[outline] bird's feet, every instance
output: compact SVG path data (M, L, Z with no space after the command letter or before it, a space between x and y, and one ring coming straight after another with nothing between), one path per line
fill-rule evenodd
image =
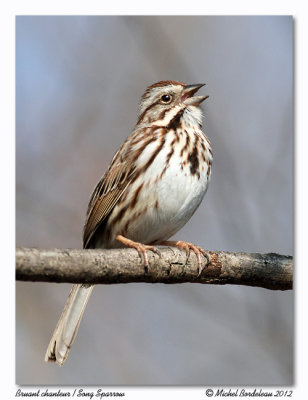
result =
M146 245L139 242L136 242L121 235L116 235L116 239L128 247L136 249L142 262L143 262L148 271L149 269L149 263L148 258L147 251L151 251L159 255L160 256L161 255L159 251L156 247L150 245Z
M165 241L158 243L161 245L168 246L172 246L176 247L180 249L184 249L186 251L187 261L191 250L194 252L197 258L198 264L198 276L200 275L203 269L202 265L201 254L207 259L207 264L209 264L210 260L208 255L205 250L200 247L188 242L184 241Z

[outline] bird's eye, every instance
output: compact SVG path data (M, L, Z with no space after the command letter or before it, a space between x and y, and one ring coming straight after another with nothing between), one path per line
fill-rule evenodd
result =
M163 104L167 104L171 103L172 99L172 96L168 94L163 94L160 99Z

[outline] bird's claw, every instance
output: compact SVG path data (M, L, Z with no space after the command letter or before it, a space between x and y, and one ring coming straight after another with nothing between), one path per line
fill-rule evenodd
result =
M140 258L141 262L142 263L143 263L147 270L148 271L150 267L148 258L147 251L151 251L155 253L161 258L161 254L159 250L155 247L151 245L146 245L139 242L136 242L121 235L117 235L116 239L128 247L136 249Z
M198 262L198 276L200 276L204 267L202 267L201 253L207 260L206 266L210 263L210 259L206 251L199 246L197 246L191 243L184 241L165 241L159 244L165 245L169 245L174 246L180 249L185 250L186 254L186 263L187 263L190 253L191 249L195 254Z

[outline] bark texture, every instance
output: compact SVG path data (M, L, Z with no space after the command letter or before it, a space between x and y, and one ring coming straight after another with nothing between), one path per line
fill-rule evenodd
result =
M139 282L172 284L190 282L206 284L229 284L255 286L275 290L290 290L293 286L293 257L281 255L274 253L261 254L257 253L238 253L218 251L208 251L208 260L203 256L202 263L203 271L198 275L198 263L195 255L192 251L188 257L184 251L173 248L160 248L160 256L148 251L150 269L148 269L142 264L137 252L132 249L92 250L60 249L47 249L25 248L19 247L16 251L16 280L28 281L84 283L101 284L113 284Z

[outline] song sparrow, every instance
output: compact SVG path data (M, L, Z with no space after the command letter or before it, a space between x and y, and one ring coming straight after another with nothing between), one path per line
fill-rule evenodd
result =
M197 106L209 96L193 96L204 84L187 85L174 81L161 81L148 87L142 97L137 125L114 156L108 169L95 188L89 203L83 235L84 248L117 248L125 245L136 249L148 267L148 259L146 251L157 251L153 245L172 245L184 249L188 253L190 249L196 254L201 272L201 254L206 255L200 247L181 241L165 241L178 231L191 217L201 202L206 192L211 174L212 153L210 142L201 130L202 112ZM74 284L66 304L46 352L45 361L57 361L60 366L64 363L77 332L86 305L94 285Z

